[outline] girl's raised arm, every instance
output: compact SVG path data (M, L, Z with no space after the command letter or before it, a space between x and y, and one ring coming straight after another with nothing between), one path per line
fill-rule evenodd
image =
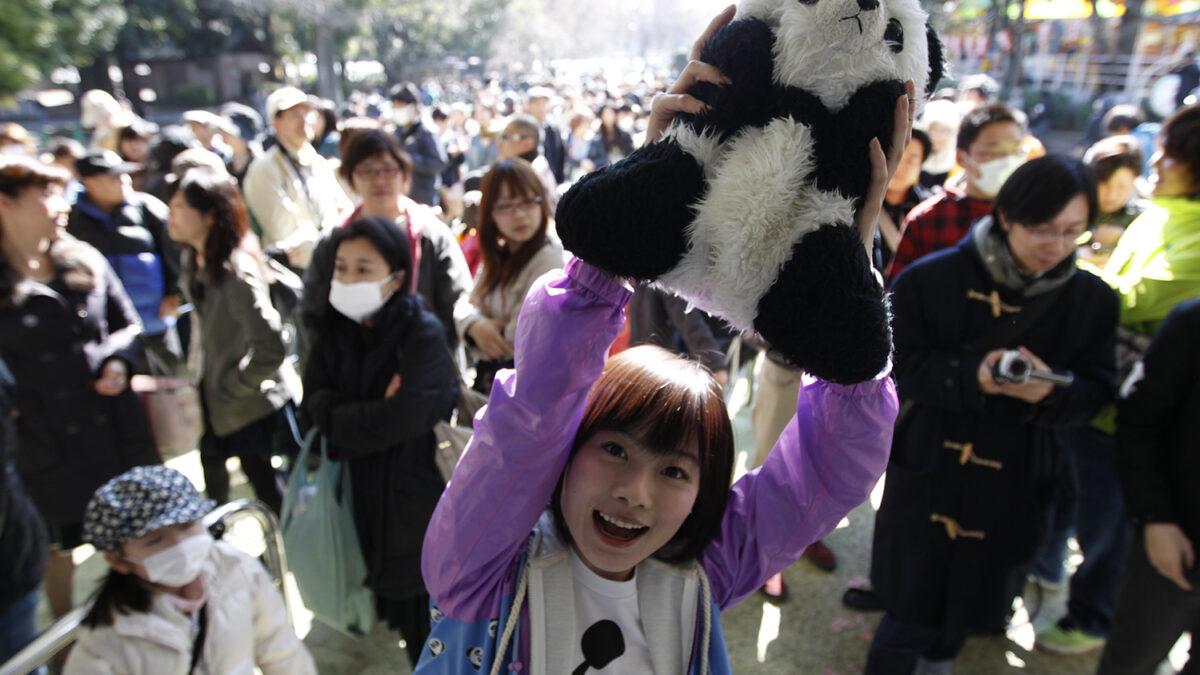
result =
M424 543L422 569L427 588L443 612L455 619L470 621L498 613L500 593L511 566L549 500L569 454L592 385L602 371L608 351L621 326L632 290L581 260L573 258L565 269L547 273L533 285L521 310L515 342L515 370L499 373L488 403L474 422L475 433L431 519Z

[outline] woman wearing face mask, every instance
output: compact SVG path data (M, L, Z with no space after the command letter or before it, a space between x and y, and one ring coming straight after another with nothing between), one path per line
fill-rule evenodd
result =
M333 232L328 243L335 255L333 277L322 296L325 300L314 328L314 344L306 365L304 410L328 442L331 459L349 461L356 527L368 570L366 584L375 593L377 614L404 637L411 663L415 664L429 631L428 597L419 568L424 533L444 485L434 461L436 442L432 429L438 421L448 419L457 393L457 376L439 320L423 308L419 296L409 291L408 277L412 268L408 239L389 219L368 217L353 222Z
M251 675L256 668L266 675L297 675L317 672L312 658L291 627L282 597L259 562L223 542L215 542L200 520L215 504L202 498L184 475L163 465L132 468L99 488L88 503L84 524L84 539L102 553L110 569L94 596L93 603L63 671L65 675L82 675L120 673L127 675L184 675L195 673Z
M179 287L187 301L195 306L189 365L199 376L205 423L200 452L207 493L220 503L229 500L229 476L224 464L227 458L237 456L259 499L278 514L283 496L270 460L272 454L293 454L297 449L293 402L299 378L286 358L280 316L271 303L267 280L269 272L253 238L249 236L246 210L233 177L197 167L185 173L169 200L168 235L184 247Z
M1074 241L1096 221L1097 201L1094 177L1082 163L1050 155L1021 165L999 190L991 216L980 220L956 247L927 256L904 270L893 285L895 376L901 398L909 401L896 424L886 487L876 521L871 577L886 612L868 653L865 673L947 672L970 633L1004 630L1014 595L1024 586L1024 572L1042 538L1056 483L1064 478L1062 434L1087 425L1113 394L1117 297L1099 278L1076 267ZM1020 352L1030 369L1062 376L1059 384L1036 378L1023 383L1003 380L997 373L1008 349Z
M441 185L441 175L449 165L450 161L444 145L435 132L422 118L420 107L420 94L412 83L403 83L395 86L390 93L392 105L392 120L395 126L395 135L402 145L404 150L412 159L411 188L408 194L416 202L431 206L438 206L440 202L438 190Z
M414 173L413 161L392 136L380 130L369 130L356 135L345 150L339 174L362 200L361 206L353 212L347 222L370 216L386 218L410 243L411 271L406 277L406 287L422 298L426 306L443 324L446 342L456 350L460 339L454 321L455 314L467 311L471 275L458 243L449 229L432 211L405 195ZM328 236L317 244L310 266L306 271L302 318L307 328L314 329L324 306L329 282L333 271L333 250Z
M528 162L518 158L497 162L482 179L479 225L479 242L482 264L471 299L472 311L457 318L459 331L466 335L478 360L473 388L485 394L490 392L496 371L513 365L513 340L516 333L517 317L526 294L536 279L550 270L563 268L565 261L562 246L548 236L552 216L546 204L541 182Z

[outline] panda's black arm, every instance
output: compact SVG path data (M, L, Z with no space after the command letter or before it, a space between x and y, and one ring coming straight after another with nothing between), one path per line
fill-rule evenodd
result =
M707 82L698 82L688 91L691 95L709 105L710 111L699 115L681 114L677 119L691 124L696 131L717 130L722 141L746 126L763 126L771 119L767 103L772 89L774 35L769 25L759 19L741 19L723 27L709 39L702 51L700 60L718 68L731 83L721 87Z
M878 137L883 148L889 148L894 130L893 118L897 99L905 94L904 83L894 80L882 80L865 85L855 92L845 106L835 113L827 110L816 96L806 90L790 87L780 89L774 110L777 116L789 115L812 126L818 159L817 186L824 191L837 191L844 195L860 199L866 193L871 171L868 149L870 139Z

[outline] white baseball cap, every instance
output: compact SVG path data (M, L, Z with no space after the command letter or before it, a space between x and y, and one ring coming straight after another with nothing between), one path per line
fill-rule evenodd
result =
M267 121L273 120L279 112L285 111L300 104L309 104L309 96L296 87L286 86L272 92L267 98L265 104Z

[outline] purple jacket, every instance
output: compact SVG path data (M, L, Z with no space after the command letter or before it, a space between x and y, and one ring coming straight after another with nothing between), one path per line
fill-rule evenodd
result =
M623 323L623 309L633 292L580 259L572 259L565 270L547 273L531 288L519 317L514 371L501 371L486 407L474 423L475 433L433 515L424 542L422 570L430 594L446 615L467 622L499 615L501 598L512 595L518 557L540 515L544 512L568 458L591 386L601 373L610 346ZM714 597L723 611L758 589L768 577L796 561L808 545L833 530L847 512L865 500L886 466L898 404L893 382L886 371L873 380L849 387L810 379L800 389L797 416L788 425L765 464L736 482L718 536L704 551L699 562L710 579Z

